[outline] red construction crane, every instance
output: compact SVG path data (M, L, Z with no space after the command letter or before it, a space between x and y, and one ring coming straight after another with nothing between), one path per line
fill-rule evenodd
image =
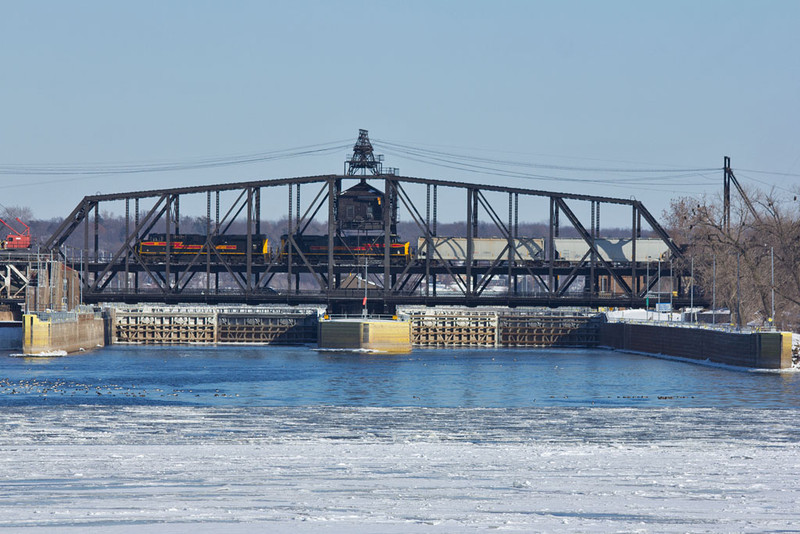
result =
M0 223L1 223L13 232L7 236L6 241L0 240L0 249L25 249L30 248L31 244L30 227L16 217L16 221L23 225L26 228L21 233L0 218Z

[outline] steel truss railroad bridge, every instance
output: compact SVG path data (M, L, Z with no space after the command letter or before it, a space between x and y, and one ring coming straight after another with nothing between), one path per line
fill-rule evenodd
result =
M683 280L690 275L680 249L642 203L636 200L399 176L396 169L383 170L380 157L373 156L366 131L362 130L344 174L302 177L87 196L73 209L44 246L80 271L85 302L239 303L258 304L321 304L334 313L360 311L366 300L370 312L389 313L399 305L642 307L659 287L662 299L680 307L690 304ZM601 208L630 210L630 237L625 238L629 259L609 258L599 246ZM437 249L440 203L445 200L449 211L461 204L466 235L458 236L464 248L462 257L447 256ZM549 235L538 236L545 245L536 257L521 254L518 247L520 203L525 217L531 218L528 202L535 202L549 219ZM99 245L101 206L119 206L124 203L124 234L117 250L101 252ZM269 213L269 220L286 220L285 235L279 247L273 237L269 253L260 252L263 198L272 202L285 195L287 209L284 214ZM181 207L206 201L205 228L195 246L181 249ZM564 259L555 248L564 221L585 244L585 252L578 258ZM399 210L405 220L412 221L420 236L404 257L394 257ZM637 257L637 243L641 243L643 220L651 235L664 243L665 258ZM479 227L485 236L487 223L500 246L490 258L476 256ZM342 254L341 236L358 235L372 246ZM242 243L239 255L228 254L215 244L234 234ZM313 255L307 244L310 227L327 229ZM157 232L165 253L146 253L141 244ZM67 259L68 239L74 248ZM694 303L704 302L695 294Z

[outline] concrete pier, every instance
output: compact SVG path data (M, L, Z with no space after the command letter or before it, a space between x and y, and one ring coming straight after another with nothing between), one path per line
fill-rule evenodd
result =
M24 354L37 354L63 351L69 353L92 349L104 346L105 335L104 320L99 310L87 307L74 312L40 312L23 315L23 324L24 328L22 348Z
M391 353L407 353L412 351L410 328L410 322L406 320L401 320L358 318L350 319L329 319L320 321L319 328L319 340L318 345L320 349L363 350Z

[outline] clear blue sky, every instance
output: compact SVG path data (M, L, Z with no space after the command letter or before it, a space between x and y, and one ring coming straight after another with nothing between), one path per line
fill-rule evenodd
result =
M800 175L800 36L800 1L640 2L425 2L107 1L23 2L4 0L0 2L0 106L0 166L72 165L91 169L100 164L181 163L339 141L353 144L359 127L369 129L372 139L446 152L543 165L598 168L716 168L727 154L744 184L794 189ZM30 206L36 217L64 217L85 194L340 172L349 148L313 156L199 170L121 175L71 175L0 174L2 204ZM639 198L657 215L676 194L714 194L722 189L722 171L671 175L654 181L653 175L526 168L544 179L485 175L403 158L397 152L378 150L405 175ZM790 175L753 173L760 170Z

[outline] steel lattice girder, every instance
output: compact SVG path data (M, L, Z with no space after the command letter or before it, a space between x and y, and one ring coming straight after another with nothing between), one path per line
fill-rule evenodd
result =
M56 250L84 223L85 273L94 272L93 284L85 277L84 286L96 293L104 292L115 275L124 272L145 273L158 285L161 294L182 293L200 268L204 266L207 275L225 273L233 279L243 297L264 288L276 273L286 272L289 279L304 272L313 277L321 293L327 294L339 290L334 279L342 272L332 255L332 242L337 212L336 203L342 180L354 180L350 175L322 175L88 196L83 199L46 242L45 249ZM493 277L501 274L531 276L534 282L548 290L550 297L563 297L576 276L584 275L587 265L593 274L596 268L614 279L629 299L641 298L647 291L628 286L623 277L637 274L635 265L624 269L613 267L599 254L592 236L568 205L566 201L588 201L599 210L601 204L627 205L631 207L634 221L643 217L676 258L682 258L681 251L646 208L637 200L450 181L386 175L380 175L370 179L384 180L386 202L392 205L384 211L384 263L375 274L383 276L383 299L419 288L423 279L442 274L449 276L458 284L465 298L480 298ZM260 189L282 187L289 187L289 254L297 254L301 263L288 262L284 266L274 259L264 264L254 264L250 245L244 267L230 263L209 245L210 235L202 249L187 261L174 262L167 253L164 267L146 263L136 252L135 241L164 219L169 233L172 214L177 212L181 196L202 193L207 194L210 220L211 193L216 193L219 213L219 192L239 191L238 197L214 230L225 232L246 207L248 246L253 234L253 226L260 224ZM442 261L443 269L431 265L431 254L427 254L424 264L410 263L400 268L391 265L389 259L389 230L396 220L396 209L401 205L406 209L430 248L430 239L436 232L436 188L453 188L465 191L467 198L468 261L461 269ZM551 201L550 227L558 226L558 212L563 212L589 248L587 255L567 272L567 283L558 288L553 286L553 278L564 271L556 268L552 259L540 269L525 265L515 268L515 252L512 246L518 210L514 213L512 203L517 204L520 196L546 197ZM89 219L95 213L95 258L97 254L97 222L100 203L121 200L126 201L126 235L122 246L105 262L89 265ZM472 265L472 228L477 225L479 208L483 210L508 244L487 270ZM311 263L294 240L294 236L302 234L327 201L328 207L329 256L323 267ZM140 221L137 210L137 223L131 231L127 224L127 203L143 199L154 199L154 205ZM427 209L424 217L403 185L420 184L428 187ZM488 201L485 192L508 194L508 225L502 221L497 209ZM300 185L320 184L321 189L301 217L300 212ZM292 224L292 188L297 188L297 216ZM431 186L434 191L433 220L431 220ZM507 268L501 273L500 265L506 260Z

